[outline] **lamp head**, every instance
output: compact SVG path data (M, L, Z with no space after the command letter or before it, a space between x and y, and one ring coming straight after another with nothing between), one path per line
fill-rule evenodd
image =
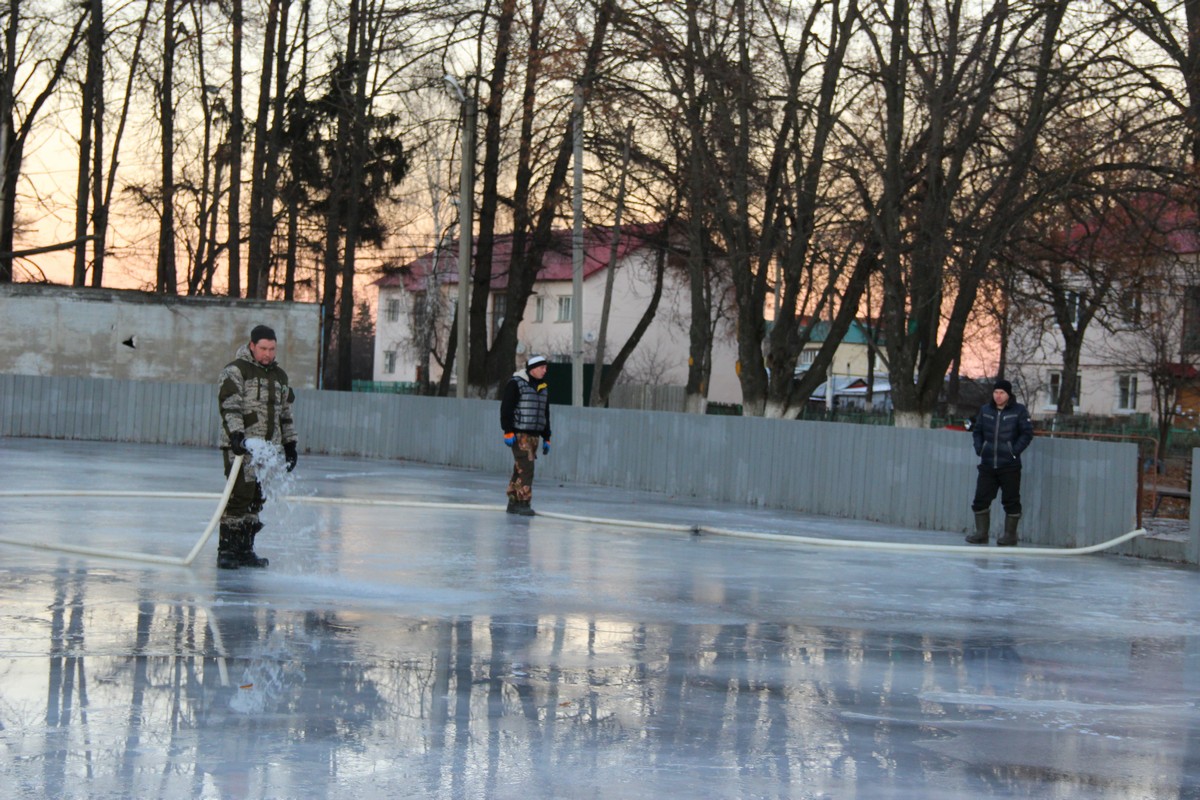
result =
M466 102L466 97L458 81L451 74L444 74L443 80L448 91L461 102Z

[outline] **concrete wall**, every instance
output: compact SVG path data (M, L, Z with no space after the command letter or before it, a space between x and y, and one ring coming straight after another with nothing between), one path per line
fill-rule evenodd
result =
M208 297L200 298L176 297L121 290L76 288L31 284L0 284L0 373L73 377L90 377L191 383L216 381L221 368L232 359L254 325L267 324L277 331L279 350L278 359L297 387L316 387L320 332L320 312L317 304L273 302Z
M871 426L554 406L554 451L538 467L541 480L567 480L758 505L935 530L966 532L972 523L970 506L976 462L968 435L962 431L897 429ZM500 439L497 401L306 391L297 392L296 417L302 452L403 459L506 473L512 458ZM215 386L84 379L65 379L0 374L0 436L50 437L213 446L218 438ZM1025 458L1023 540L1035 544L1069 547L1100 543L1135 528L1137 449L1133 444L1038 438ZM1200 556L1195 544L1144 543L1138 538L1121 552L1180 560ZM994 528L998 531L1002 514L996 511Z

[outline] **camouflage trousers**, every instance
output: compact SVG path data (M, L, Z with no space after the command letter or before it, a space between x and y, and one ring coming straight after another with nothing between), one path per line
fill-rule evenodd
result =
M229 499L221 518L221 523L237 525L245 524L252 525L258 522L258 515L264 506L265 500L260 483L255 479L247 476L246 471L243 467L239 472ZM229 449L222 449L224 464L224 474L228 478L231 470L234 457Z
M536 459L541 440L539 436L525 433L516 433L512 452L514 460L514 467L507 491L508 500L519 503L527 503L531 501Z

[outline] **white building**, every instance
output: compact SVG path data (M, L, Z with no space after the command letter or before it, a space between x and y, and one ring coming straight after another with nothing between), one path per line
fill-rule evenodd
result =
M1182 376L1176 397L1177 427L1193 427L1186 419L1195 414L1195 387L1186 385L1200 360L1200 236L1193 215L1168 202L1148 203L1132 223L1127 215L1080 224L1066 234L1065 251L1078 261L1087 258L1113 272L1115 288L1109 286L1107 299L1085 329L1073 399L1074 414L1103 416L1156 415L1151 371ZM1064 337L1048 308L1033 307L1014 314L1007 354L1007 377L1014 382L1019 401L1026 404L1034 418L1055 417L1063 374ZM1068 296L1071 320L1075 322L1090 286L1081 279Z
M419 382L427 363L431 382L440 379L442 370L437 360L424 354L446 352L457 291L457 251L452 247L426 254L376 282L378 298L374 379L379 382ZM594 362L611 248L611 228L598 228L585 231L582 308L574 308L573 287L572 231L557 231L551 249L545 255L519 328L518 358L538 352L555 361L570 362L574 314L582 313L585 360ZM648 385L686 385L689 355L690 291L686 272L677 254L669 254L665 270L662 293L654 318L623 370L621 382ZM605 357L608 363L627 340L652 300L660 248L657 236L661 225L623 227L617 249ZM716 315L712 373L707 398L710 402L741 403L741 391L735 368L737 357L730 287L715 292ZM510 236L498 236L495 243L488 309L489 326L494 335L505 315L506 291L512 241Z
M1134 359L1121 354L1138 352L1138 332L1130 330L1106 331L1104 319L1092 320L1084 337L1072 401L1075 415L1117 416L1153 413L1148 370ZM1057 415L1057 404L1063 379L1063 338L1056 326L1028 325L1015 327L1010 340L1007 375L1016 388L1017 400L1027 406L1033 418L1047 418Z

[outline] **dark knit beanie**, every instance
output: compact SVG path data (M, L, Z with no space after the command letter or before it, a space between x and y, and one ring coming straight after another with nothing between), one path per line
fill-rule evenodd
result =
M276 342L276 335L273 329L264 325L257 325L252 330L250 334L250 342L257 344L260 340L267 339Z
M1013 394L1013 388L1011 382L1005 379L999 379L994 383L993 390L999 389L1004 391L1011 397Z

